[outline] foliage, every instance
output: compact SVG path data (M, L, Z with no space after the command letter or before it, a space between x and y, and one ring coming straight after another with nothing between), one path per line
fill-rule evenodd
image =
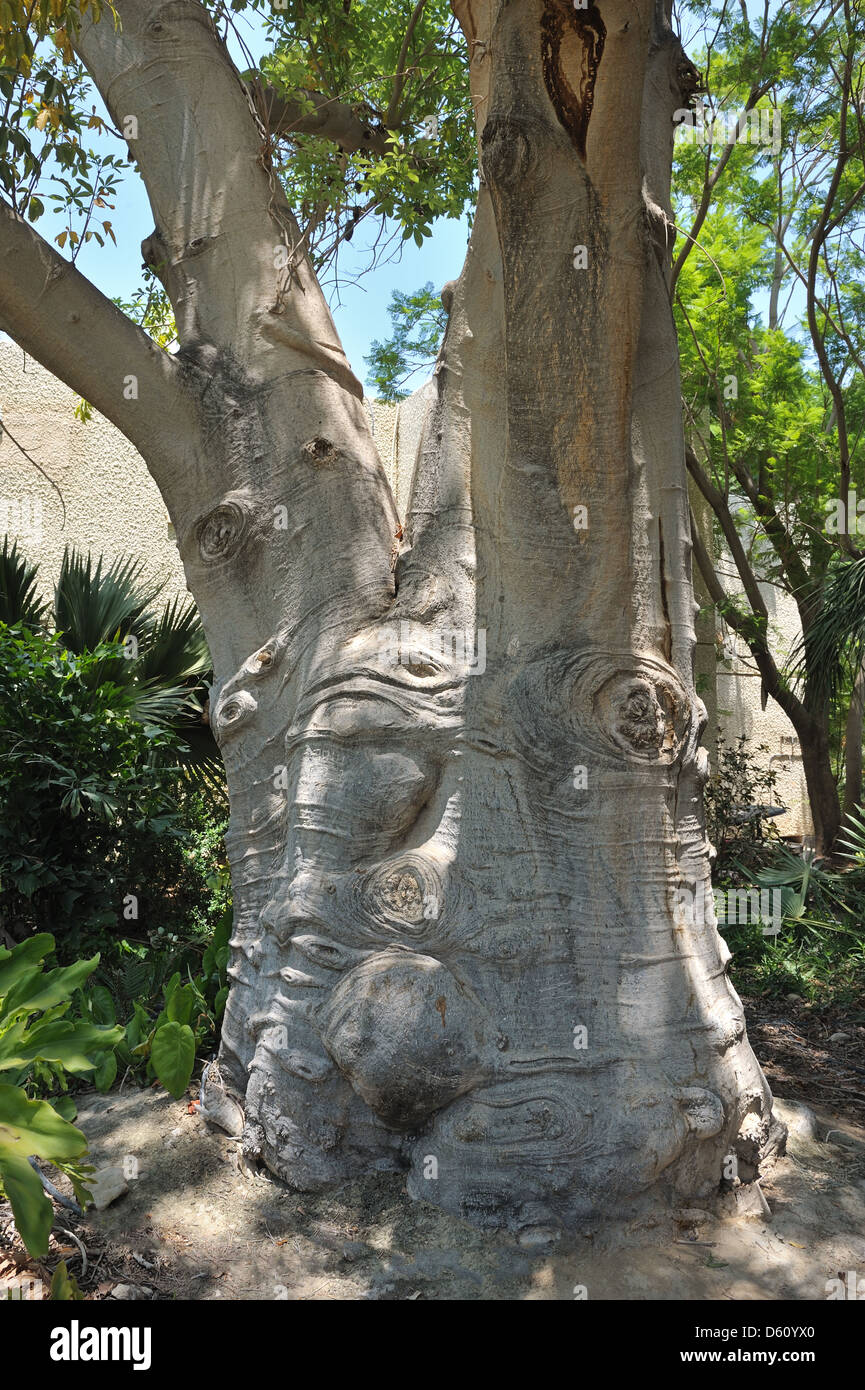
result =
M760 888L781 892L783 920L778 936L764 936L759 923L728 924L721 929L734 953L734 968L740 987L775 995L793 992L816 1007L842 1008L851 1019L865 1020L865 819L848 814L841 835L842 855L832 864L795 853L782 844L769 845L753 880ZM744 864L736 866L745 874Z
M823 591L820 609L809 629L807 640L808 663L813 671L812 681L833 700L838 698L845 679L850 680L865 659L865 558L851 559L839 556L829 568ZM806 643L800 640L792 654L791 665L793 674L803 680L806 673Z
M0 610L9 626L19 622L30 628L47 628L51 618L57 635L72 653L80 655L102 647L103 659L87 671L90 683L110 682L130 693L130 711L145 724L171 729L178 734L178 762L194 784L210 787L218 797L222 784L222 764L204 715L211 661L195 605L175 598L158 612L152 607L164 585L144 582L142 561L120 557L109 563L66 547L50 607L36 596L38 568L6 541L0 559Z
M274 47L263 65L263 76L286 96L310 91L327 100L348 102L354 113L387 141L384 154L348 153L315 136L289 133L276 152L276 164L318 270L333 258L341 242L350 240L360 220L371 217L380 225L374 240L396 247L410 237L421 246L437 217L460 217L473 203L477 153L464 43L447 0L431 0L414 12L399 0L355 0L350 6L336 0L310 7L301 0L286 0L285 8L269 9L266 25ZM234 9L246 8L235 0Z
M321 103L343 103L378 136L376 153L350 152L315 134L289 129L266 137L262 156L284 185L317 270L332 262L364 218L376 222L371 261L396 253L408 237L421 246L437 217L459 217L473 204L477 153L464 42L447 0L406 7L400 0L326 0L311 7L300 0L233 0L229 8L221 3L211 5L219 28L244 48L243 10L259 14L270 44L260 68L244 74L254 84L263 81L302 110L313 108L312 94ZM37 5L11 0L0 11L0 100L5 103L0 140L0 187L18 210L34 222L52 205L64 219L54 241L75 260L83 244L115 237L111 221L103 213L113 207L120 180L133 164L124 142L118 155L102 148L113 135L123 142L125 131L114 131L70 42L84 14L100 12L99 0L44 0ZM163 295L149 285L124 307L164 347L173 337ZM95 150L88 145L88 131L100 136ZM88 407L82 402L78 413L87 419Z
M43 626L47 618L48 606L39 596L37 590L38 565L32 564L19 552L17 542L11 542L6 534L0 554L0 621L10 626L19 622L32 629L37 629Z
M50 1301L84 1301L84 1296L80 1289L74 1276L69 1273L65 1261L60 1261L54 1271L50 1286Z
M227 972L232 914L230 905L224 909L207 939L194 943L157 945L154 949L142 950L124 939L117 969L100 972L95 987L76 996L75 1005L80 1017L97 1022L113 1024L118 1016L127 1017L122 1036L95 1079L98 1089L108 1090L121 1067L143 1083L156 1078L178 1099L189 1084L197 1055L215 1047L219 1023L228 993ZM175 962L181 965L166 980L166 973Z
M85 1170L79 1164L87 1149L84 1135L46 1101L28 1098L27 1087L35 1073L51 1077L66 1090L65 1072L79 1075L94 1072L97 1057L120 1040L120 1031L66 1018L73 994L98 965L98 957L44 973L44 959L53 951L54 939L48 934L39 934L10 950L0 947L0 1071L6 1078L0 1086L0 1184L10 1203L18 1231L31 1254L46 1255L54 1210L29 1159L31 1155L53 1163L70 1177L79 1200L86 1200Z
M703 97L696 125L684 121L675 147L674 208L679 239L674 263L675 309L680 341L689 469L715 516L715 553L727 549L735 564L736 601L721 601L718 575L711 595L759 665L764 693L797 714L800 738L828 730L836 757L844 720L827 707L827 691L809 641L797 670L791 671L780 634L770 628L763 585L775 585L794 600L805 632L818 612L832 557L849 543L829 522L832 503L865 479L865 295L865 126L861 118L863 17L859 6L813 7L794 0L783 7L690 4L684 14L698 19L706 47L692 54L703 72ZM834 824L822 824L835 787L826 759L817 796L822 831L831 836ZM741 119L719 130L719 115Z
M409 393L404 387L411 377L434 362L447 321L447 314L438 295L434 294L432 281L412 293L393 292L388 311L393 331L391 337L382 343L375 339L365 360L369 368L368 379L380 400L393 402L405 399Z
M142 723L132 712L135 692L102 678L104 665L118 660L118 644L100 644L95 651L74 655L46 634L0 626L0 700L7 714L0 729L0 794L5 810L0 823L0 877L4 925L18 936L49 921L72 922L63 945L77 956L87 935L117 919L123 894L134 890L129 882L130 854L139 854L154 838L170 832L176 826L176 811L171 792L170 771L175 762L175 740L166 730Z
M99 0L6 0L0 12L0 99L4 106L0 132L0 186L14 207L33 222L43 215L46 205L36 191L42 181L49 180L51 191L44 195L66 214L66 227L55 239L61 248L68 246L73 262L81 246L93 238L102 246L106 237L115 238L110 221L97 215L108 208L126 161L111 155L98 155L84 144L84 131L104 132L108 126L89 100L91 93L87 76L74 54L70 43L86 14L98 20L104 9Z
M757 814L745 820L749 808L772 805L778 774L757 762L758 755L768 753L769 749L763 744L751 749L747 736L741 734L732 746L719 736L716 755L716 769L706 785L705 798L707 833L717 852L716 869L718 873L729 872L735 861L748 866L761 862L766 847L779 838L771 818Z
M106 644L75 656L47 634L0 626L0 702L7 713L0 730L0 917L5 930L18 938L48 922L63 924L59 946L67 961L93 948L104 952L103 970L114 970L119 933L139 932L141 949L177 944L182 934L198 941L222 911L228 896L221 844L224 810L206 794L188 790L177 775L177 736L164 728L142 722L134 708L135 691L103 679L105 669L117 661L118 644Z
M100 1090L110 1087L120 1065L144 1081L156 1078L177 1094L188 1084L197 1052L213 1045L225 1000L231 909L222 838L225 820L215 814L207 796L178 787L175 735L142 722L132 713L130 691L99 678L116 656L116 643L74 656L46 634L0 626L0 699L11 714L0 731L0 796L9 812L0 819L0 911L5 930L18 938L49 920L60 926L57 951L67 962L98 947L100 964L87 988L74 990L74 1016L89 1027L121 1024L114 1047L101 1058L94 1080ZM36 1068L35 1081L53 1086L53 1073Z

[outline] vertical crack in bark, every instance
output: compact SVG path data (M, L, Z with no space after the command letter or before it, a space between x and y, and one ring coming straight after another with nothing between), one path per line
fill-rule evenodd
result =
M583 11L575 9L570 0L548 0L541 21L541 48L543 75L547 93L561 123L568 132L581 158L585 163L587 134L593 107L595 82L606 39L606 29L597 6L593 4ZM576 93L563 69L563 57L567 54L566 26L576 37L581 48L579 89Z
M665 625L665 630L663 648L665 658L668 662L672 662L672 627L667 590L667 576L665 551L662 520L659 516L658 522L660 594Z

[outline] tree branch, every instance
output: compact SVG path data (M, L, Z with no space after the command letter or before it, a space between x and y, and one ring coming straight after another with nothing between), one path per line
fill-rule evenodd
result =
M765 689L774 699L798 729L809 716L805 707L785 683L766 642L757 644L747 630L747 626L729 603L730 598L719 578L703 541L692 510L690 519L693 553L708 593L713 602L722 612L725 622L745 641L757 666Z
M395 124L398 118L406 74L406 62L409 48L413 34L422 14L426 0L417 0L416 4L408 24L399 55L392 93L385 120L387 127Z
M95 24L89 12L74 43L119 129L135 132L129 143L148 191L157 229L145 253L164 283L174 309L181 348L194 351L208 345L244 368L249 377L266 380L315 367L360 399L363 389L349 368L329 310L304 249L301 234L270 163L269 138L206 8L195 0L117 0L123 28L117 33L109 11Z
M191 401L181 389L181 367L5 202L0 199L0 327L37 360L95 406L147 457L175 442L182 419L192 413Z
M269 133L274 136L312 135L332 142L348 153L384 155L387 151L387 132L378 126L362 121L354 112L349 104L311 90L303 89L292 95L282 95L271 86L255 81L247 84L253 97L258 114Z
M688 469L716 516L720 524L753 612L768 621L768 610L748 560L740 537L723 495L704 471L693 449L686 446L685 455Z

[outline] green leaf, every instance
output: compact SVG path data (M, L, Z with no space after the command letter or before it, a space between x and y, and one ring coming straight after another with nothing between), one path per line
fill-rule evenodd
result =
M86 1140L83 1133L58 1114L51 1104L45 1101L28 1099L20 1088L6 1084L0 1084L0 1145L20 1144L28 1157L32 1155L54 1162L78 1157L86 1152Z
M56 1268L52 1277L49 1298L54 1301L73 1301L83 1300L84 1296L79 1287L74 1277L68 1273L65 1261L61 1261Z
M30 938L10 951L0 947L0 998L6 995L21 977L54 949L54 938L48 934L40 934Z
M74 1122L78 1112L76 1103L70 1094L53 1099L51 1102L52 1106L62 1117L71 1123Z
M19 1148L0 1142L0 1176L6 1196L10 1204L18 1233L30 1254L40 1258L48 1253L49 1236L53 1220L53 1205L43 1189L39 1176L29 1164L27 1155ZM0 1135L4 1127L0 1122Z
M111 1051L106 1053L94 1073L94 1084L97 1090L104 1092L110 1089L116 1077L117 1071L117 1058L115 1052Z
M34 979L29 974L22 977L6 996L0 1009L0 1018L11 1018L17 1011L30 1013L46 1009L67 999L95 969L99 959L99 954L88 960L79 961L70 966L53 970L41 977L38 988L34 989Z
M156 1031L152 1044L151 1057L156 1075L163 1086L177 1099L181 1098L191 1077L195 1059L195 1039L191 1028L186 1024L168 1022Z
M86 1150L85 1136L46 1102L28 1100L21 1088L0 1083L0 1179L11 1206L17 1229L29 1252L37 1256L47 1255L49 1234L53 1218L53 1207L43 1190L40 1178L28 1161L31 1154L55 1163L81 1156Z
M11 1033L0 1038L0 1070L21 1069L37 1059L61 1064L68 1070L78 1073L92 1071L96 1064L91 1054L112 1047L124 1037L124 1030L119 1027L108 1029L96 1026L63 1021L44 1025L37 1022L28 1030L26 1042L11 1039Z
M198 1001L196 988L189 984L174 990L166 1005L166 1013L169 1021L184 1024L190 1023L195 1006Z
M116 1024L116 1013L112 995L105 985L95 985L89 993L90 1004L92 1016L98 1024L112 1026Z

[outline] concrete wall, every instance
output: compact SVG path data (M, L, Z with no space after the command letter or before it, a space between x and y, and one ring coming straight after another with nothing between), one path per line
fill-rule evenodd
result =
M755 760L778 773L774 802L787 808L787 813L774 821L781 834L801 836L807 841L813 832L799 741L792 724L774 700L768 699L764 711L761 706L761 679L746 645L723 625L718 635L720 661L717 666L716 684L718 729L730 744L743 733L751 740ZM760 585L769 615L770 647L780 657L789 653L801 633L797 610L793 598L771 585ZM741 587L732 559L728 556L716 561L716 570L728 593L739 593ZM767 752L757 755L758 745L766 745Z
M0 533L16 538L28 558L41 564L42 587L48 595L67 544L111 557L133 554L142 559L147 577L165 581L167 597L185 591L185 581L163 501L136 449L96 411L86 425L75 418L77 396L14 344L0 341L0 419L4 428L0 441ZM431 388L428 384L398 406L366 400L372 430L401 515L405 516L418 442ZM67 512L50 484L20 450L24 449L59 487Z
M49 598L66 544L111 556L134 554L143 560L146 577L166 581L166 597L185 592L185 581L163 501L138 452L107 420L95 413L86 425L75 419L76 395L12 343L5 341L0 344L0 418L4 429L0 438L0 531L17 539L28 559L41 563L41 592ZM61 500L18 445L55 481L66 504L65 525Z

